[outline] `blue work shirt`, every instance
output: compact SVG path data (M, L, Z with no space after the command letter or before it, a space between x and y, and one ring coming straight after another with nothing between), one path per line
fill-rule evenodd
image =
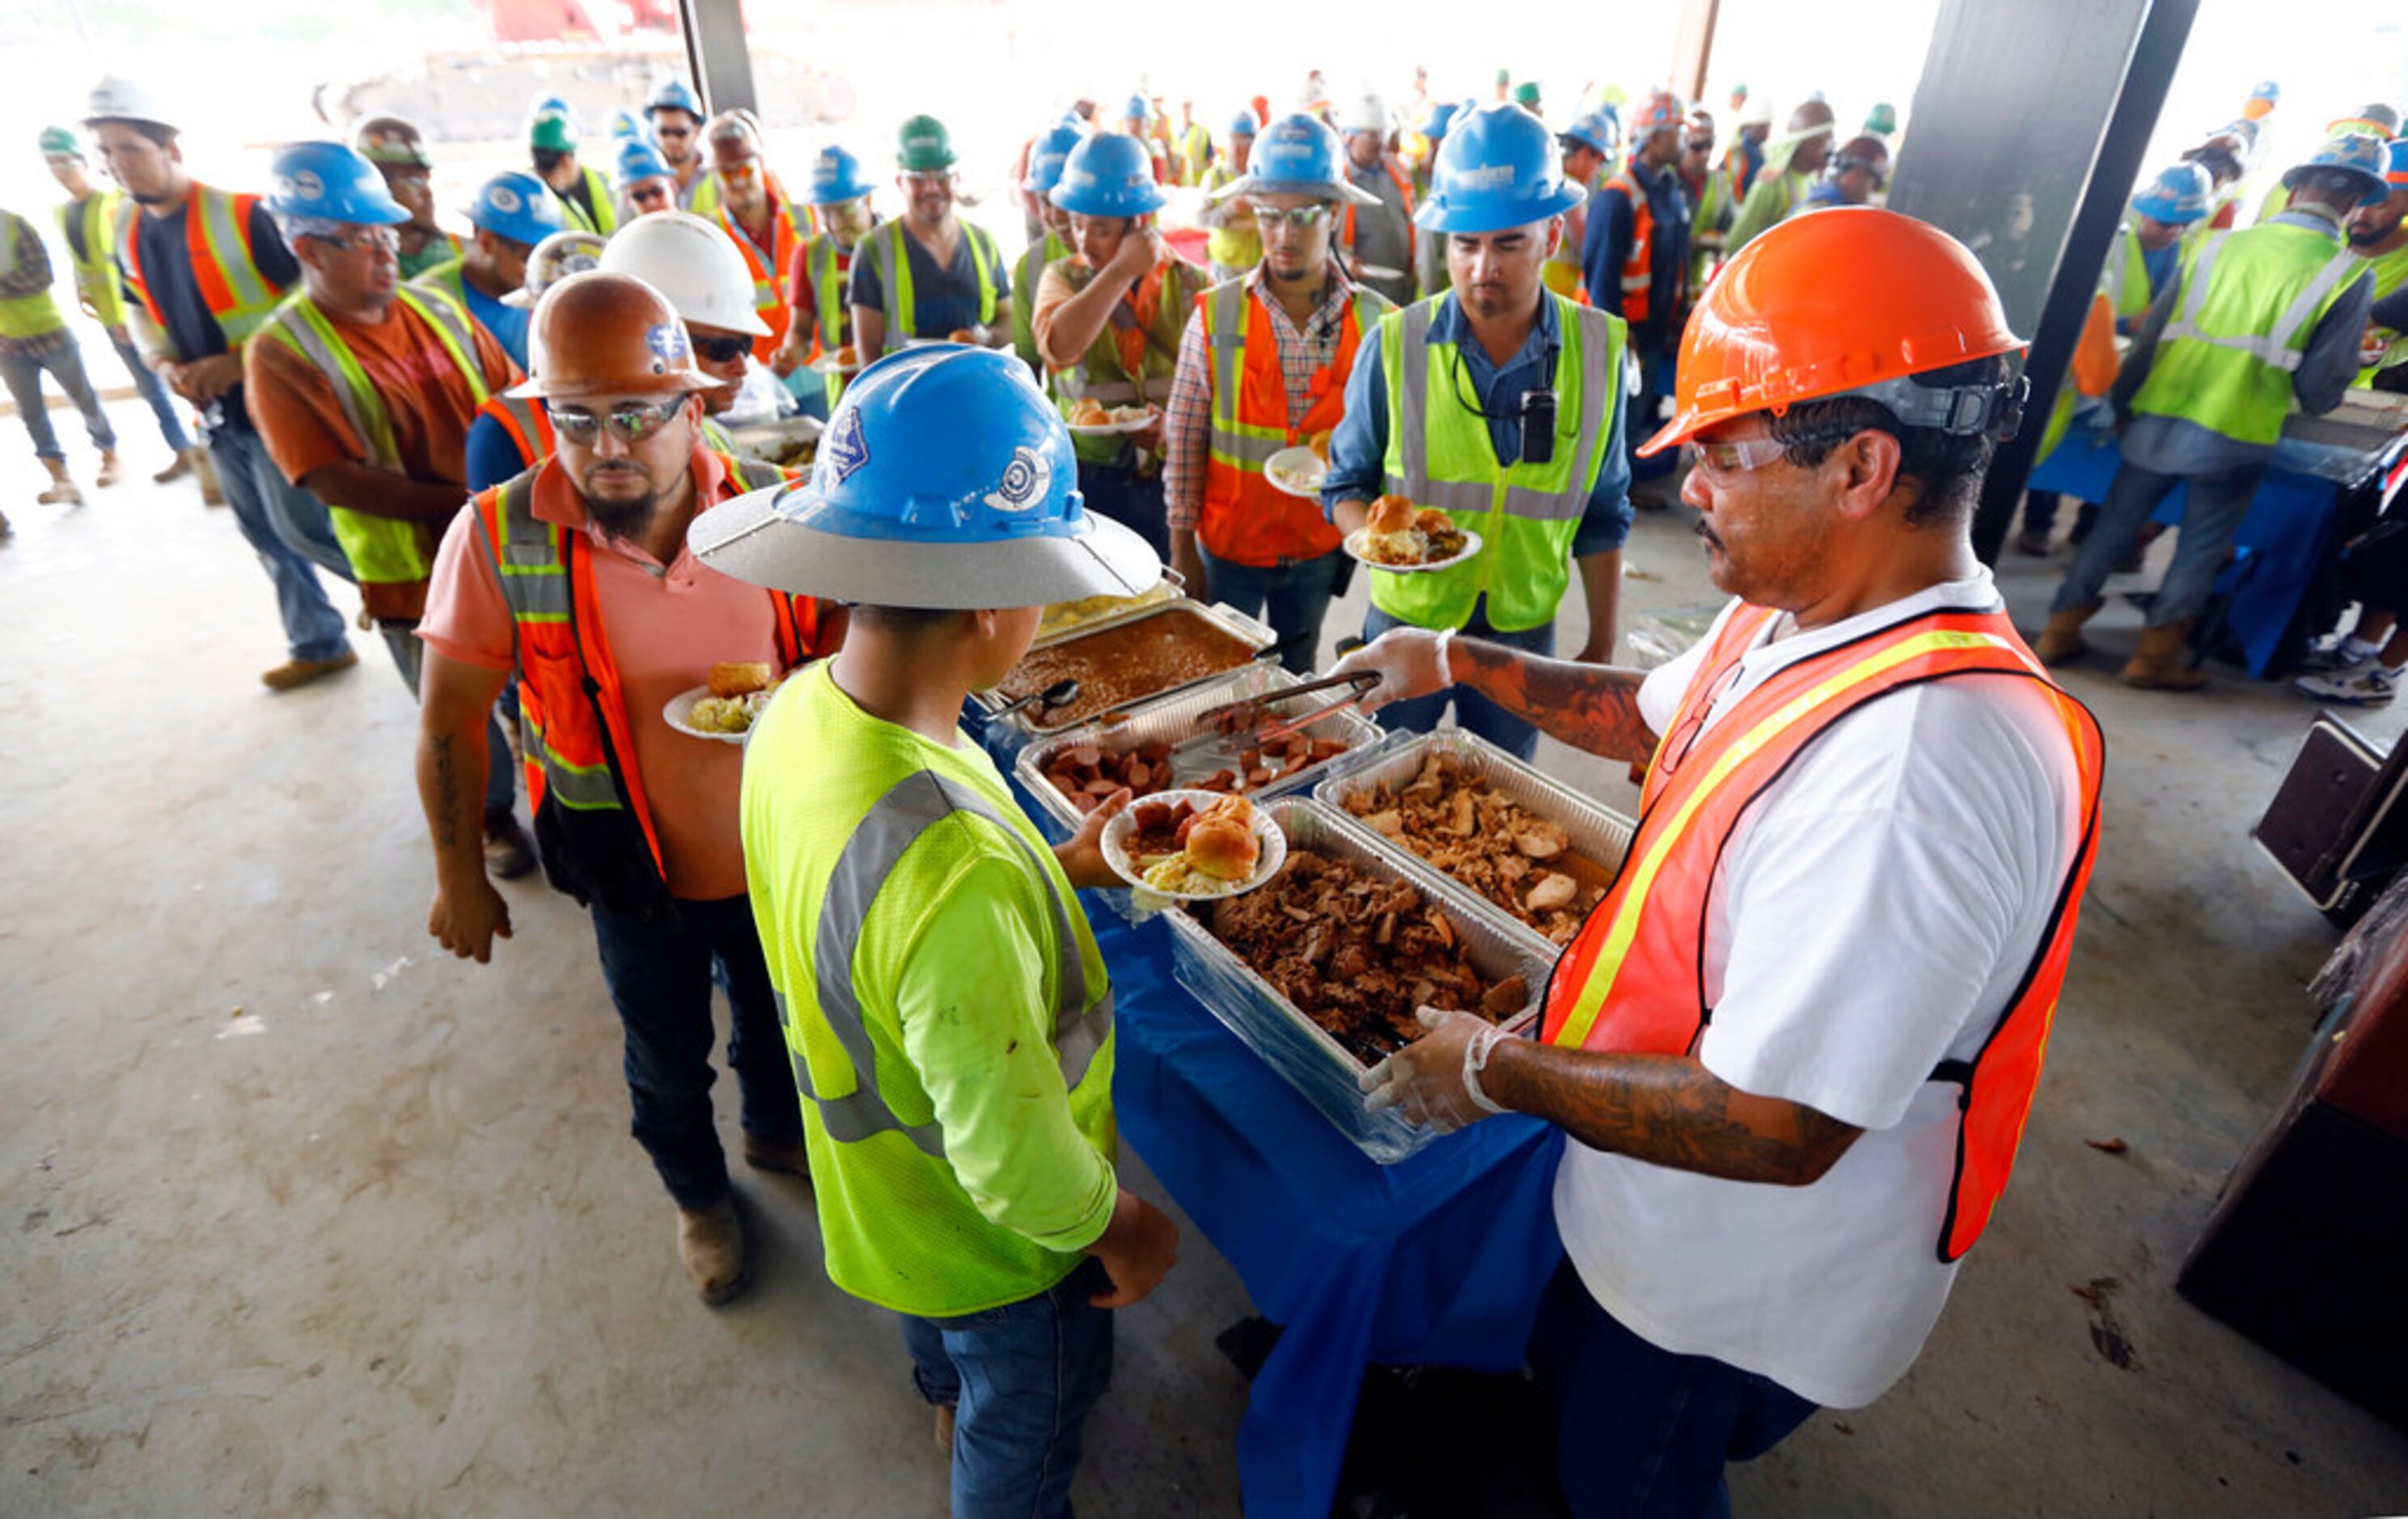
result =
M186 229L190 203L165 217L153 217L130 205L121 213L136 216L137 251L146 283L174 349L188 362L228 352L229 345L202 294L193 271ZM298 283L301 269L264 204L251 209L248 230L254 265L265 280L279 292ZM229 427L253 431L241 391L238 383L205 408L204 421L210 428Z
M867 239L853 251L848 279L848 304L879 310L887 320L886 341L889 348L904 337L940 338L953 331L980 325L980 288L976 248L965 228L949 265L939 269L919 239L906 232L902 239L913 284L915 332L901 333L889 308L877 260L867 253ZM992 325L1001 327L1011 321L1010 267L997 245L990 269L996 301Z
M530 462L521 455L518 445L507 428L490 413L476 416L466 434L465 448L466 482L471 493L479 493L512 479L529 466Z
M509 305L484 293L470 280L463 279L460 285L470 316L490 333L523 373L528 367L527 346L531 312Z
M1670 167L1654 169L1635 161L1628 165L1629 176L1650 202L1653 222L1647 322L1630 326L1634 347L1650 355L1668 352L1677 342L1685 315L1681 299L1691 238L1690 211L1677 174ZM1587 201L1581 261L1591 305L1627 318L1621 283L1623 268L1631 255L1636 230L1636 208L1623 190L1610 183L1606 188L1592 191Z
M1492 447L1499 462L1519 459L1523 441L1518 402L1524 392L1553 388L1561 342L1558 312L1554 300L1541 299L1538 319L1521 349L1500 368L1473 337L1454 292L1440 297L1426 337L1430 344L1455 343L1462 359L1458 395L1467 405L1474 395L1485 413ZM1326 517L1340 500L1373 501L1383 494L1389 418L1382 340L1367 334L1347 381L1344 414L1330 441L1330 463L1322 495ZM1633 513L1628 495L1630 471L1624 447L1626 399L1617 392L1602 464L1573 539L1572 556L1582 557L1619 549L1627 537Z

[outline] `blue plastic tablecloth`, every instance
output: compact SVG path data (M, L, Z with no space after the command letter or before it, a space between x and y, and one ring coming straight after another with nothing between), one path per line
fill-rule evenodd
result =
M1541 1291L1561 1254L1549 1197L1562 1135L1530 1119L1496 1118L1435 1142L1396 1166L1374 1165L1173 979L1169 934L1160 919L1134 927L1100 910L1090 914L1114 984L1118 1045L1114 1096L1121 1132L1189 1216L1236 1268L1259 1311L1285 1331L1255 1379L1238 1443L1240 1478L1248 1515L1326 1517L1331 1507L1364 1368L1371 1364L1440 1364L1497 1372L1520 1368Z
M2340 491L2331 480L2286 466L2286 440L2257 491L2235 541L2252 551L2256 566L2235 585L2219 585L2232 594L2226 626L2244 651L2249 674L2263 677L2281 648L2282 640L2329 550ZM2027 481L2029 490L2059 493L2084 501L2102 502L2123 458L2113 433L2092 434L2077 426ZM2186 487L2176 487L2154 516L2160 523L2178 524L2186 500Z

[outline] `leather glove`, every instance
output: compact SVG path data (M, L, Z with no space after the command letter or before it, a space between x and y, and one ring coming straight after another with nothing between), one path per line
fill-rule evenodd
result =
M1421 1007L1415 1014L1428 1033L1391 1055L1358 1080L1368 1097L1366 1109L1373 1113L1393 1107L1407 1120L1445 1135L1504 1111L1481 1090L1479 1077L1496 1042L1507 1037L1501 1029L1472 1013Z
M1381 681L1363 697L1361 709L1368 714L1397 701L1432 695L1444 690L1454 683L1447 653L1454 631L1436 632L1415 627L1395 627L1339 661L1330 672L1333 677L1368 672L1377 674Z

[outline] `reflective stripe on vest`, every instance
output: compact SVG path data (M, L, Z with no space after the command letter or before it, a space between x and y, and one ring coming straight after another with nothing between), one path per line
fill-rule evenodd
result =
M537 466L555 451L555 437L547 411L532 398L514 396L505 392L491 395L479 407L480 414L494 418L512 439L523 466Z
M365 463L379 469L406 474L392 430L391 415L379 391L336 326L303 292L295 291L262 333L305 357L327 380L349 424L366 451ZM406 583L426 580L431 572L434 528L427 524L377 516L328 501L330 522L356 576L362 582ZM473 323L464 308L435 287L404 286L396 289L397 303L431 331L480 407L490 394L476 352Z
M2155 297L2138 236L2128 220L2117 229L2116 239L2107 258L2101 290L2108 296L2112 311L2118 321L2144 316Z
M2294 407L2293 375L2319 322L2367 267L2328 231L2279 222L2209 237L2185 255L2180 312L2163 330L2146 378L2131 403L2135 412L2180 418L2252 447L2271 447L2279 440L2283 420Z
M465 306L466 298L466 284L465 277L465 256L441 261L406 282L418 288L434 290Z
M28 338L61 330L66 323L47 284L42 289L19 296L0 297L0 337ZM33 240L37 251L40 245L31 222L13 212L0 211L0 280L13 278L18 272L20 237Z
M1155 318L1137 376L1128 374L1116 338L1125 322L1134 326L1134 311L1126 296L1117 303L1077 365L1053 372L1050 377L1058 407L1066 417L1079 400L1092 400L1103 406L1132 405L1168 398L1184 324L1197 294L1195 271L1174 255L1164 267ZM1074 291L1086 289L1094 275L1080 264L1066 266L1066 277ZM1113 445L1106 456L1120 452L1119 438L1098 440Z
M885 267L882 269L887 304L888 327L899 337L924 337L918 328L913 278L905 240L908 235L899 218L885 224L886 235L872 245L883 250ZM975 224L960 221L959 224L975 267L980 294L978 325L992 326L997 306L993 268L998 257L993 239Z
M2200 322L2211 294L2212 270L2227 239L2216 237L2201 244L2186 294L2185 308L2180 318L2165 326L2159 342L2177 340L2196 341L2239 351L2288 373L2298 369L2315 322L2338 292L2344 279L2366 266L2346 246L2336 251L2298 293L2264 334L2208 332Z
M1541 1037L1559 1046L1632 1053L1691 1054L1710 1022L1701 953L1717 869L1732 833L1769 786L1830 725L1867 702L1921 682L1974 674L2038 681L2063 724L2081 789L2064 877L2033 959L1973 1061L1942 1062L1927 1078L1963 1085L1956 1176L1938 1246L1942 1260L1956 1259L1981 1232L2005 1182L2031 1101L2078 917L2078 903L2095 859L2103 750L2095 720L2048 679L2000 611L1941 610L1912 617L1778 670L1706 728L1714 700L1775 612L1743 606L1730 614L1692 680L1651 764L1637 835L1611 889L1560 961L1547 986Z
M1626 322L1634 325L1648 321L1651 307L1652 265L1655 217L1650 200L1627 169L1606 184L1606 189L1619 191L1630 203L1634 217L1630 248L1623 263L1619 279L1622 294L1621 313Z
M802 1053L790 1038L790 1053L799 1093L815 1104L830 1139L850 1144L890 1130L902 1133L928 1156L942 1158L943 1138L938 1124L907 1125L897 1117L878 1087L875 1050L852 980L855 951L876 896L914 842L932 825L955 813L969 813L992 823L1025 854L1031 871L1046 887L1056 940L1056 997L1053 1031L1066 1089L1076 1090L1113 1026L1113 996L1108 984L1090 1007L1084 963L1068 906L1027 839L977 792L929 771L920 771L896 783L863 818L842 850L827 885L813 941L813 972L817 1009L847 1056L856 1081L852 1092L827 1096L815 1087ZM793 1028L793 1017L781 994L781 1006Z
M580 165L580 169L584 189L594 208L590 215L574 196L556 190L552 193L562 209L568 229L591 232L607 238L617 229L617 207L608 180L596 168Z
M728 208L723 206L718 217L721 226L742 255L752 282L756 315L771 329L769 336L755 339L755 355L767 362L781 343L791 321L791 310L784 297L784 279L799 238L782 201L772 206L770 250L760 250Z
M79 292L93 305L95 319L106 327L118 327L125 322L122 296L112 257L117 244L117 219L127 204L122 191L96 192L79 203L63 203L55 208L56 219L70 255ZM81 254L76 252L78 239L66 236L71 215L79 222Z
M1406 264L1402 273L1410 278L1418 256L1418 224L1413 221L1415 207L1411 180L1395 159L1383 153L1379 165L1399 193L1407 237ZM1355 249L1358 205L1348 199L1336 245L1352 251ZM1346 170L1351 180L1354 166L1349 163Z
M1499 631L1523 631L1550 622L1570 580L1569 552L1604 461L1612 412L1619 404L1627 329L1620 318L1552 294L1561 344L1554 382L1559 404L1555 454L1547 465L1499 464L1485 419L1456 389L1465 383L1455 345L1431 341L1429 331L1441 296L1425 300L1383 318L1379 329L1390 410L1384 490L1437 509L1484 536L1484 550L1469 565L1412 576L1375 570L1371 576L1371 599L1384 613L1423 627L1460 627L1484 594L1488 597L1487 619Z
M191 271L203 300L231 351L236 351L273 317L282 293L257 269L250 246L249 222L259 198L194 184L185 205L184 227ZM137 229L145 218L137 211L119 218L118 255L129 285L163 335L168 330L165 314L150 292L141 269Z

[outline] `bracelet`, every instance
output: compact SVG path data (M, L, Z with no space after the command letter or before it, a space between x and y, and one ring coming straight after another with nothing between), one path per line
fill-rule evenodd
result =
M1479 1079L1496 1044L1506 1036L1493 1025L1485 1026L1466 1047L1463 1068L1464 1084L1467 1092L1476 1105L1493 1114L1501 1114L1508 1111L1489 1097L1483 1089Z
M1435 655L1441 690L1449 688L1456 684L1452 671L1450 655L1451 644L1456 630L1449 628L1440 632L1435 647Z

